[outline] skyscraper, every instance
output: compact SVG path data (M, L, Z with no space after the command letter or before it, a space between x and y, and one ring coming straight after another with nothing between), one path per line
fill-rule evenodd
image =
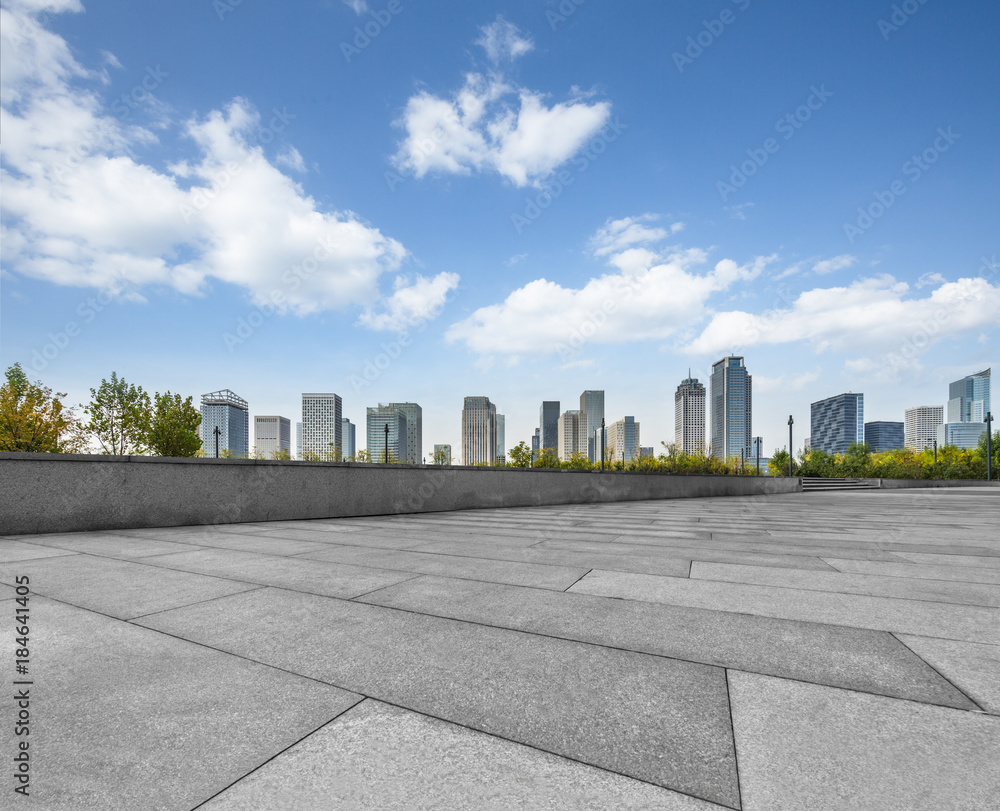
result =
M904 443L906 447L916 451L921 451L926 447L932 447L936 439L937 427L944 423L944 406L923 406L904 410Z
M300 459L302 458L302 445L303 425L301 421L296 423L296 451L295 458Z
M376 407L368 407L366 411L367 425L367 449L373 462L380 463L387 462L410 462L408 455L409 439L408 433L409 425L406 413L396 404L380 404ZM388 436L384 429L388 426Z
M504 462L506 458L505 443L505 415L501 414L496 414L496 421L497 444L496 457L497 461Z
M949 389L949 398L947 410L947 423L954 423L983 422L987 412L991 411L990 398L990 389L991 369L986 369L975 374L967 376L950 384Z
M356 439L356 426L348 418L343 418L341 431L343 444L342 449L342 459L354 458L357 452Z
M872 452L886 451L904 448L904 423L889 421L873 421L864 424L864 440Z
M675 444L678 450L685 454L705 453L705 429L706 393L704 385L692 377L689 368L689 377L681 381L675 393Z
M578 410L568 410L560 416L558 423L558 438L557 453L560 460L569 461L575 453L586 453L588 445L587 438L587 416L585 412Z
M302 393L303 432L302 457L306 457L332 461L342 457L342 401L340 396L333 393Z
M742 356L728 356L713 364L711 380L711 455L724 460L731 456L749 456L751 452L752 420L752 376L748 374Z
M464 397L464 404L462 414L462 463L466 465L485 464L491 465L495 462L497 442L496 429L496 407L487 397L483 396Z
M201 412L202 417L201 428L202 446L207 457L216 457L216 438L215 429L219 428L218 443L219 456L224 451L229 451L233 457L246 457L249 451L249 416L248 403L230 390L226 389L202 395Z
M633 416L626 416L607 427L607 445L605 457L608 461L627 461L638 457L640 453L640 423L636 422Z
M832 454L837 453L845 453L851 444L864 442L864 416L863 393L845 393L812 403L811 410L810 441L812 449L819 450Z
M271 458L280 451L290 455L291 451L290 443L291 423L288 418L275 415L256 415L254 422L254 447L256 452L266 458Z
M588 437L587 452L591 462L597 461L600 451L600 436L595 437L595 430L599 430L602 422L605 418L605 390L585 390L580 397L580 411L584 413L587 419L586 433Z
M407 425L405 447L400 449L399 461L414 464L422 463L422 408L417 403L389 403L389 406L397 409L404 415Z
M560 401L543 401L540 408L539 424L540 428L540 452L550 448L555 454L558 444L558 421L560 414Z

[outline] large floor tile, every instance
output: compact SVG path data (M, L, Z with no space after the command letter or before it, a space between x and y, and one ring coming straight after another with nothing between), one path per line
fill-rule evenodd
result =
M593 571L571 587L571 591L603 596L706 608L782 618L972 641L1000 644L1000 609L846 594L837 594L778 587L724 583L616 572Z
M724 670L717 668L344 601L271 589L150 616L138 623L395 704L734 808L738 800Z
M899 639L978 703L981 708L990 713L1000 716L1000 646L899 634Z
M915 563L925 564L970 567L974 567L978 569L985 568L1000 570L1000 556L986 556L914 553L898 553L900 557Z
M32 592L115 617L126 619L257 588L258 586L190 573L157 568L136 563L87 555L69 555L28 562L0 565L0 581L13 585L15 576L25 574L29 575Z
M76 554L70 550L57 549L35 543L15 540L0 539L0 563L9 563Z
M30 601L32 636L29 751L32 756L30 800L14 796L11 774L5 775L2 807L67 811L187 811L349 708L359 697L342 690L61 603L35 597ZM13 691L8 682L0 703L4 719L14 718ZM13 758L14 735L4 730L5 758Z
M353 708L204 805L201 811L328 811L332 809L377 809L381 811L444 811L530 809L557 811L604 811L627 808L637 811L721 811L723 807L458 726L369 699Z
M1000 719L991 716L733 671L729 676L744 811L802 811L808 809L891 811L985 811L994 807L1000 790Z
M956 707L975 708L968 698L889 633L718 611L607 598L423 576L361 597L363 602L680 659L774 675Z
M835 569L845 573L867 574L894 577L914 578L1000 585L1000 570L992 569L978 569L966 566L958 566L943 564L931 565L906 562L893 563L824 557L823 560Z
M172 542L150 538L140 538L108 533L89 532L40 535L32 536L29 542L51 548L54 553L59 550L125 559L133 559L172 552L187 551L199 548L190 544Z

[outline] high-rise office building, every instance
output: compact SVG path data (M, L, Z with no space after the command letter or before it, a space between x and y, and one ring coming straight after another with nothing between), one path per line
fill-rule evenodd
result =
M201 430L202 446L206 456L215 458L217 438L219 456L223 455L223 451L229 451L233 457L244 457L248 455L250 434L248 403L230 390L226 389L203 395L201 403ZM218 437L214 432L219 429Z
M302 458L302 442L303 426L302 422L296 422L296 449L295 458L300 459Z
M497 442L496 431L496 407L487 397L483 396L464 397L464 404L462 414L462 463L466 465L486 464L491 465L495 462Z
M389 403L389 406L398 409L405 417L407 426L405 447L400 450L399 461L414 464L422 463L422 408L417 403Z
M938 446L952 445L964 449L973 449L978 447L981 438L986 431L986 422L961 422L957 423L945 423L936 427L936 438Z
M448 465L452 464L452 448L450 444L434 444L434 458L433 460L435 464Z
M920 452L926 447L932 447L936 439L938 426L944 423L944 406L923 406L904 410L904 447Z
M587 419L586 433L588 438L587 451L589 459L592 463L597 460L600 452L600 441L599 432L602 422L605 418L605 390L585 390L580 397L580 411L584 413ZM598 434L594 435L596 430Z
M991 410L990 399L990 389L991 369L986 369L975 374L967 376L950 384L947 411L947 423L982 423L987 413Z
M607 427L607 444L605 455L606 461L628 461L638 457L640 452L640 423L636 422L633 416L626 416Z
M728 356L713 364L710 382L711 432L711 455L724 460L731 456L750 455L752 433L752 376L748 373L742 356Z
M380 404L376 407L366 408L367 430L367 449L372 461L377 463L392 462L409 462L408 452L409 442L408 432L409 426L406 413L396 404Z
M811 404L810 440L813 449L823 451L830 454L845 453L851 444L864 442L864 402L862 393L844 393Z
M505 415L501 414L496 414L496 421L497 444L496 457L497 462L506 462L505 437Z
M904 423L889 421L872 421L864 424L864 440L871 452L877 452L901 449L904 445Z
M303 434L302 445L302 456L322 460L335 461L342 457L343 442L342 435L342 401L340 396L333 393L302 393Z
M531 438L532 461L534 461L538 456L540 449L540 428L535 428L533 436Z
M689 375L687 379L682 380L675 393L675 443L677 450L685 454L705 453L706 418L706 393L704 385L692 377L689 368Z
M256 415L254 421L254 447L256 452L266 458L271 458L280 452L291 454L291 421L287 418L275 415Z
M586 453L588 448L587 435L587 416L585 412L578 410L568 410L559 417L558 424L558 436L557 453L560 460L569 461L575 453Z
M542 401L539 414L540 438L540 452L550 448L556 454L558 443L558 421L560 414L560 401Z
M342 434L342 458L347 459L356 457L357 450L356 439L356 425L351 422L348 418L343 418L341 422L342 426L341 432Z

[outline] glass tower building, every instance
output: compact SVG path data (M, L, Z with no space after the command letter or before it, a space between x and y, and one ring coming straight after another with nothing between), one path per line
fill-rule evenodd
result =
M216 441L215 428L219 429L218 443L219 455L228 450L234 458L248 456L250 435L248 403L230 390L226 389L203 395L201 405L202 424L201 422L202 444L206 457L216 457Z
M396 408L406 418L406 443L401 447L398 461L413 464L422 463L422 408L418 404L407 402L403 403L389 403L389 408Z
M873 421L864 424L864 440L872 452L895 450L904 448L904 423L889 421Z
M388 450L388 462L409 462L408 454L409 440L407 414L396 404L380 404L376 407L367 407L367 449L373 462L382 463L386 461L386 447ZM386 446L386 426L388 426L388 445Z
M357 452L356 437L356 426L348 418L342 418L342 458L346 459L355 457Z
M496 460L497 437L496 428L496 407L487 397L483 396L464 397L464 404L462 414L462 463L466 465L486 464L491 466Z
M586 450L591 462L597 461L600 453L600 440L599 431L602 422L605 418L605 390L585 390L580 397L580 411L584 413L587 423L585 430L588 438ZM596 437L594 431L598 431Z
M832 454L845 453L851 444L864 442L864 394L846 393L811 403L810 448Z
M710 382L711 424L711 455L724 460L731 456L751 456L752 424L752 376L748 373L742 356L728 356L713 364Z
M990 387L991 369L987 369L972 375L967 376L950 384L949 389L949 398L947 410L947 423L983 423L987 412L991 411L990 398Z
M543 401L540 408L539 424L540 428L540 452L550 448L556 454L558 445L558 422L560 415L560 401Z

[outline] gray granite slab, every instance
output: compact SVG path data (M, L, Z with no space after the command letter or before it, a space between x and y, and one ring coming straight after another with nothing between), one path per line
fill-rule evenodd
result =
M452 555L489 560L503 560L527 563L576 567L586 569L598 567L603 569L639 572L653 572L667 576L687 577L691 561L677 557L649 556L574 551L554 549L503 547L483 542L441 542L417 547L410 551Z
M967 811L990 808L1000 793L1000 718L775 678L731 671L729 677L744 811L801 811L805 809L868 809L875 811Z
M1000 571L993 569L976 569L966 566L955 566L943 564L931 565L904 562L890 563L823 557L824 561L837 570L847 573L867 574L894 577L914 578L1000 585Z
M32 637L29 740L32 756L31 798L15 797L12 776L5 774L3 807L65 811L162 811L191 808L349 708L360 696L91 612L35 596L30 600ZM0 713L6 720L14 718L13 693L9 681L0 698ZM6 757L13 758L15 737L5 731Z
M306 554L298 557L322 561L332 561L406 572L428 574L550 589L565 590L590 570L585 568L490 560L430 553L424 553L396 550L375 550L358 547L342 546Z
M128 619L154 612L241 592L258 586L190 573L157 568L136 563L86 555L71 555L32 561L29 569L22 563L0 565L0 581L13 585L16 575L29 574L32 592L123 619Z
M55 549L34 543L11 540L0 540L0 563L5 563L30 560L76 554L69 550Z
M161 540L173 540L195 546L229 549L273 555L296 555L305 552L322 550L326 544L320 541L311 541L287 538L277 533L257 531L243 533L218 531L214 529L184 530L173 536L161 536Z
M734 808L738 799L724 670L716 668L328 598L274 589L269 589L146 617L138 623L392 703Z
M908 635L897 634L901 641L968 695L984 710L995 715L1000 715L1000 646Z
M1000 586L931 580L856 574L818 572L703 562L694 560L690 574L692 579L775 586L828 592L867 595L970 605L1000 607Z
M389 811L464 811L472 808L487 811L540 808L556 811L603 811L628 808L637 811L720 811L724 807L605 771L489 735L369 699L345 713L201 807L200 811L245 811L252 808L273 811L328 811L332 808Z
M142 561L148 565L221 577L247 583L272 586L334 597L351 598L411 578L413 574L339 563L280 556L268 556L225 549L204 549L195 551L156 556Z
M70 533L33 536L30 542L57 550L65 550L101 556L129 559L181 551L189 551L200 547L185 543L178 543L149 538L139 538L114 534L95 532Z
M897 553L901 557L915 563L937 565L957 566L981 568L989 568L1000 571L1000 556L986 556L910 553Z
M1000 609L848 594L836 594L787 588L704 581L617 572L593 571L570 588L575 592L767 616L955 639L1000 644Z
M675 658L968 709L976 708L970 700L889 633L679 606L675 606L432 577L421 577L360 597L362 602Z

